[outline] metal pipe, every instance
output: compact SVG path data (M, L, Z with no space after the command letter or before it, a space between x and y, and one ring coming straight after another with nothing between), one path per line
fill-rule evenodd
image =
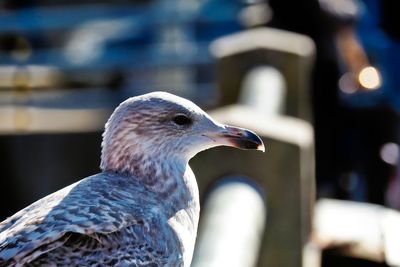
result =
M249 71L245 76L243 80L239 100L240 103L255 109L263 116L276 115L282 115L284 112L284 107L286 96L286 84L285 79L281 73L276 68L268 66L259 66Z
M195 251L195 255L191 267L219 267L223 266L238 267L248 267L256 265L263 235L267 211L263 194L258 186L256 185L247 178L230 176L224 179L213 189L207 198L203 211L201 225Z

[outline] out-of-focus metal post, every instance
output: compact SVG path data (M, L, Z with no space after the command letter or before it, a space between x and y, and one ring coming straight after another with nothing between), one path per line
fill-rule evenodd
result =
M320 250L334 249L334 254L379 262L385 262L387 266L400 267L400 255L399 251L400 243L400 212L376 204L330 199L321 199L316 203L315 210L315 217L313 227L313 235Z
M266 153L244 152L222 147L201 153L191 163L196 175L201 193L205 192L214 182L228 174L246 175L255 181L267 192L268 214L266 221L267 229L262 236L262 241L256 266L318 266L309 264L305 252L309 250L309 242L314 201L314 148L309 99L310 94L308 82L314 54L314 45L310 39L302 35L266 28L260 28L220 38L212 44L211 49L218 61L218 80L220 91L220 105L225 107L212 111L211 115L221 122L252 129L262 137L266 146ZM207 260L203 247L199 244L195 255L194 266L210 266L198 262ZM204 206L203 222L208 222L208 206ZM200 243L203 237L202 230L199 237ZM243 229L237 228L233 235ZM250 263L242 267L251 266L255 263ZM235 215L240 217L240 211ZM214 231L214 235L221 234ZM232 266L222 264L219 266ZM236 253L232 249L231 254ZM225 208L221 207L220 212Z
M226 124L237 125L254 130L261 136L266 146L266 153L257 153L253 151L238 151L225 147L217 148L200 153L191 161L191 165L196 175L200 192L204 198L204 193L218 180L228 174L239 174L249 176L267 192L268 214L266 231L262 236L262 244L259 255L257 266L302 266L304 245L307 244L310 233L311 221L311 214L314 203L314 173L313 134L312 127L305 121L285 116L262 116L250 108L242 105L234 105L215 110L209 114L213 117ZM203 214L201 218L205 218L208 214ZM199 232L199 241L203 233ZM203 207L203 211L206 211L207 207Z
M307 36L286 31L262 27L248 30L217 39L211 46L211 51L218 60L217 66L218 76L218 85L221 92L221 97L220 106L224 105L237 103L240 97L245 77L254 69L259 67L268 66L275 68L283 75L287 89L285 93L284 114L303 119L309 122L312 121L310 106L310 91L309 81L314 58L315 48L313 41Z
M269 116L284 114L284 106L287 88L284 76L276 68L268 66L261 66L250 70L246 75L242 83L242 89L240 93L239 103L250 107L262 115Z
M208 196L205 204L199 239L197 243L196 253L191 267L213 267L228 266L233 267L256 266L258 259L258 255L262 240L267 212L264 200L259 187L251 183L249 178L226 177L219 185L214 188Z

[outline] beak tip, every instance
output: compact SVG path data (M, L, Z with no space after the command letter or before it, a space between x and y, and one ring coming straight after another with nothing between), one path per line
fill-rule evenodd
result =
M239 128L228 126L224 126L226 127L224 128L228 130L225 134L224 132L224 136L228 141L229 139L229 146L232 146L240 149L249 150L258 150L264 152L265 152L265 148L264 144L262 140L258 135L251 131L246 129Z

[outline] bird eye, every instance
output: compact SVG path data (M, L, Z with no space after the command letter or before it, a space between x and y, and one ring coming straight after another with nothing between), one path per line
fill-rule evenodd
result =
M182 114L180 114L176 115L173 119L173 122L178 125L187 125L192 123L192 120L188 117L187 116Z

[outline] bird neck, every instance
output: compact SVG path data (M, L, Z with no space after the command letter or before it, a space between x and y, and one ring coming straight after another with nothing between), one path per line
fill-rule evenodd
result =
M187 210L190 205L196 210L199 206L197 182L188 164L189 158L182 153L173 153L172 150L167 148L162 145L158 146L150 145L145 142L138 142L139 138L132 134L132 132L117 131L117 135L105 134L102 145L101 168L103 172L110 172L125 176L136 180L152 191L157 193L166 203L174 203L174 208ZM170 210L172 213L177 211Z
M190 197L191 193L187 187L189 186L197 188L197 184L195 181L188 182L186 172L191 169L188 165L188 160L168 153L159 152L149 153L150 151L137 148L139 147L124 146L110 147L102 150L101 171L114 173L132 178L137 180L151 190L156 192L165 198L174 197L175 191L183 193L187 192L187 196L180 196L184 199ZM140 153L137 151L146 151L146 154Z

